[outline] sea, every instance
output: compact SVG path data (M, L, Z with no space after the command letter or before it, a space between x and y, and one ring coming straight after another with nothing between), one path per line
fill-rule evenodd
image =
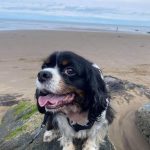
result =
M73 22L69 22L68 20L64 21L43 21L37 20L39 21L27 20L21 20L9 19L11 20L4 19L0 19L0 31L20 30L48 30L67 31L77 31L96 32L119 32L143 34L150 34L150 27L144 26L121 25L113 24L105 24L95 23L91 23L85 22L87 23Z

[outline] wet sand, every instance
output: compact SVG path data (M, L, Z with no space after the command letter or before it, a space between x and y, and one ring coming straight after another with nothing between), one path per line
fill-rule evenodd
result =
M42 62L43 58L47 57L49 54L56 50L70 50L75 52L98 64L103 71L104 75L110 75L133 82L138 84L142 84L146 86L150 87L150 36L145 35L118 33L96 32L84 32L62 31L0 31L0 68L1 72L0 79L0 96L3 96L7 94L12 95L19 94L23 95L22 98L34 100L35 80L37 72L40 70L40 65ZM135 111L147 101L138 97L133 102L128 105L123 103L122 104L114 103L114 107L118 113L115 120L110 129L110 136L118 150L140 150L142 149L147 150L150 148L147 144L143 138L139 133L134 122L135 120ZM7 108L4 106L0 106L0 112L2 116Z
M136 110L145 103L148 103L149 100L144 96L136 95L138 94L134 92L130 92L134 97L130 103L126 103L128 102L124 100L123 97L119 96L114 99L112 103L113 103L113 107L116 111L116 117L113 123L110 127L109 130L109 134L117 150L148 150L150 149L150 145L148 145L147 141L141 135L136 125L136 121L135 114Z

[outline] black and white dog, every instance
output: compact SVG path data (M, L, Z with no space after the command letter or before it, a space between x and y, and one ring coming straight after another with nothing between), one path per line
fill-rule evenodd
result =
M110 106L110 101L109 97L103 77L102 73L99 67L95 64L72 52L65 51L63 52L56 52L49 56L43 63L42 68L38 75L36 82L37 89L36 90L36 94L37 104L39 112L44 113L49 112L50 116L48 123L47 131L45 132L43 140L46 142L49 142L55 138L60 136L60 143L64 150L74 150L73 140L77 138L78 139L85 139L82 150L98 150L100 143L102 143L107 133L109 123L112 123L114 116L113 112Z

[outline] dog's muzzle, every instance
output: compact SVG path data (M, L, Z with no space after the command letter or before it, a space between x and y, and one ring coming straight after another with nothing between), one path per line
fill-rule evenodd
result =
M52 77L52 73L48 71L40 71L37 76L40 83L41 82L42 83L46 81L51 79Z

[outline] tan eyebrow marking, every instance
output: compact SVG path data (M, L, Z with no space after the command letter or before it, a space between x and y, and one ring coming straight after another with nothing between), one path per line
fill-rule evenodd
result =
M70 62L67 60L63 60L62 63L62 65L66 65Z

